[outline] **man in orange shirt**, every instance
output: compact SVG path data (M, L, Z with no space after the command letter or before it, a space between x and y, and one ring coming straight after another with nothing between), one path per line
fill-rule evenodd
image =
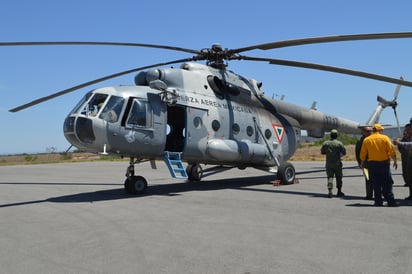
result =
M393 167L397 170L397 164L396 153L389 137L383 134L382 133L383 128L381 124L373 124L373 133L364 139L360 152L361 168L365 166L366 159L368 159L369 176L374 188L374 192L375 206L383 206L382 196L382 192L389 206L398 206L395 200L392 190L392 183L390 169L390 159L393 158Z

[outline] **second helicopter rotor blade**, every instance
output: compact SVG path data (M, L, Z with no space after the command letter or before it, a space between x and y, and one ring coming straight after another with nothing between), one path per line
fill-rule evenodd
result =
M196 54L200 54L200 51L196 50L178 47L164 45L148 44L140 43L118 42L108 42L86 41L34 41L30 42L0 42L0 46L68 46L66 45L74 46L78 45L101 46L121 46L140 47L155 48L171 50L184 52Z
M412 82L406 81L399 79L385 76L361 71L352 70L344 68L323 65L319 64L302 62L296 61L277 59L256 57L245 56L241 56L241 59L245 60L256 61L268 62L271 64L295 67L312 69L337 73L355 76L391 83L412 87Z
M191 58L186 58L184 59L176 60L168 62L159 63L141 67L124 71L106 76L74 86L72 87L58 92L44 97L39 98L23 105L14 108L9 110L11 112L17 112L21 110L25 109L38 104L52 99L69 93L88 86L104 81L118 77L135 72L142 70L151 68L161 66L178 63L181 63L194 60Z
M294 46L321 43L351 41L368 40L389 39L412 38L412 32L398 32L396 33L380 33L364 34L344 35L328 36L296 39L280 41L255 45L250 46L236 49L230 50L231 53L238 53L252 50L256 49L267 50Z

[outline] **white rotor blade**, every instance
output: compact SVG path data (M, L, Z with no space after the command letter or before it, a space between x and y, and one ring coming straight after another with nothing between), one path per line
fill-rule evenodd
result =
M394 94L394 99L392 99L396 101L400 91L401 85L398 84ZM402 76L399 78L402 80L404 80Z

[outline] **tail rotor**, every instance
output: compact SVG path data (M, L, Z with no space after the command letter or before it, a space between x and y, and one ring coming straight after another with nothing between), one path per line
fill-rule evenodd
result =
M398 84L395 90L393 99L392 100L388 100L380 96L377 96L378 105L375 111L369 119L367 123L367 125L371 125L379 122L381 112L387 107L392 107L395 117L399 134L399 136L402 136L401 130L396 108L398 107L397 99L400 91L401 85ZM399 78L403 81L403 76Z

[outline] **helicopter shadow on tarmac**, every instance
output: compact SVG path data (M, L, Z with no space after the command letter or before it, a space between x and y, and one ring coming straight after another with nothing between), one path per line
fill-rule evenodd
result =
M125 192L124 188L98 191L94 192L82 193L52 198L48 199L48 201L53 202L65 203L72 202L94 202L107 200L128 199L136 199L153 196L177 196L194 191L214 191L226 189L241 189L254 191L249 187L260 185L269 184L273 184L273 176L269 175L265 175L266 176L251 177L211 180L199 182L182 182L162 184L154 184L149 186L146 193L136 196L128 194ZM259 190L262 191L272 191L270 190Z
M142 195L135 196L127 194L123 187L96 191L79 193L54 197L43 199L4 204L0 204L0 208L43 203L49 202L58 203L89 203L114 200L129 199L137 199L152 196L176 196L193 191L214 191L226 189L233 189L249 191L280 193L295 195L302 195L316 197L321 197L324 195L317 193L312 193L280 190L284 186L278 186L271 189L253 188L253 186L264 185L273 185L274 179L274 175L264 175L262 176L244 177L210 180L205 180L201 182L182 182L162 184L154 184L149 186L147 192ZM87 186L94 185L102 185L100 184L58 183L47 182L17 182L13 183L0 183L3 185L19 185L23 186L32 185L54 185L58 186L65 185L78 185L80 188L83 184ZM108 185L118 186L121 184L109 184Z
M182 182L152 185L149 186L148 190L145 194L137 196L130 195L125 192L124 188L115 188L60 196L43 199L4 204L0 204L0 208L43 203L49 202L58 203L89 203L114 200L127 199L136 199L151 196L176 196L193 191L214 191L226 189L232 189L250 191L280 193L294 195L302 195L312 197L322 197L325 195L318 193L311 193L280 189L284 186L278 186L271 189L255 188L252 186L265 185L273 185L274 179L274 175L265 175L261 176L232 178L226 179L207 180L200 182ZM80 186L101 185L101 184L68 183L38 182L17 182L13 183L0 183L3 185L18 185L22 186L33 185L41 185L58 186L67 185L71 186L76 185ZM108 185L118 186L121 184L103 184Z
M282 185L271 188L260 188L253 186L266 185L274 185L274 175L262 175L264 176L243 177L211 180L207 180L200 182L182 182L150 185L146 193L142 195L135 196L127 194L123 188L118 188L101 190L53 197L41 200L36 200L4 204L0 204L0 208L42 203L50 202L57 203L88 203L126 199L136 199L151 196L176 196L195 191L214 191L226 189L231 189L249 191L274 193L304 196L314 198L326 198L327 196L320 188L320 192L306 192L293 190L293 185L286 186ZM324 168L314 170L297 172L297 177L300 182L309 182L312 180L326 180L325 176L311 176L317 173L324 172ZM100 185L102 184L57 183L47 182L32 183L26 182L20 182L16 183L0 183L4 185L8 184L19 185L31 185L35 184L42 185L77 185L81 186ZM341 198L348 201L355 200L362 200L363 196L347 195ZM370 201L366 201L361 203L349 204L346 206L372 206ZM412 205L407 201L398 201L401 205ZM344 177L362 177L362 175L350 175ZM118 186L121 184L103 184L108 185Z

